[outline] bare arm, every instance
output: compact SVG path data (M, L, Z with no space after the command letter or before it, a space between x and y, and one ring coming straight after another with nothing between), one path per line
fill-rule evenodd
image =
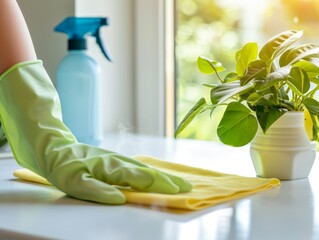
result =
M37 59L35 51L33 45L26 23L18 5L16 0L0 0L0 65L0 74L13 65L20 62L24 61L35 60Z

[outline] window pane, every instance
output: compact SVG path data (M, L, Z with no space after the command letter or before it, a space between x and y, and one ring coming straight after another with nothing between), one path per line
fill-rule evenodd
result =
M225 74L235 66L234 53L241 47L243 43L249 41L258 42L260 46L270 37L280 32L291 29L304 30L304 35L303 39L309 42L318 42L317 36L319 25L319 0L214 0L176 0L176 48L175 52L176 58L176 82L176 121L178 124L199 98L204 96L209 101L209 89L201 85L204 83L213 83L218 81L214 75L204 75L199 72L196 65L197 57L201 55L211 58L223 63L226 69ZM209 113L203 113L201 117L195 119L180 135L181 137L212 140L217 140L216 129L224 109L217 109L209 120Z

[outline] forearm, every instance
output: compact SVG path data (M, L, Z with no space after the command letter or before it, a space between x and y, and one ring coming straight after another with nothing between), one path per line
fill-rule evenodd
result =
M18 5L16 0L0 0L0 61L0 74L2 73L11 66L19 62L33 60L37 59L35 51L33 45L26 23Z

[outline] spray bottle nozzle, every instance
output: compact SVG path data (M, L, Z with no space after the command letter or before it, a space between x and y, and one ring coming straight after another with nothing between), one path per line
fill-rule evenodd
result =
M54 31L64 33L68 35L69 43L69 49L86 49L86 45L85 34L89 33L96 38L96 42L100 48L104 56L110 61L112 61L105 49L101 40L100 35L100 27L108 25L108 18L86 17L68 17L63 20L60 24L55 27Z

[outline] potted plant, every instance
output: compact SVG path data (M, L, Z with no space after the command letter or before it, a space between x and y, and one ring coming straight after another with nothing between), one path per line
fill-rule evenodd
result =
M220 72L225 70L222 63L202 56L198 58L197 63L199 70L205 74L215 74L219 80L219 84L209 83L203 85L211 90L208 102L204 97L199 99L182 120L175 131L175 137L188 126L195 117L206 111L210 111L212 120L214 121L214 111L217 107L227 106L217 128L217 134L221 142L228 145L238 147L251 143L251 155L257 174L264 177L277 177L283 179L291 179L307 177L310 171L316 154L314 142L319 140L319 102L314 98L319 88L319 44L296 44L303 35L303 31L290 30L278 34L267 41L259 52L257 43L251 42L247 43L235 53L236 68L221 78ZM298 168L303 169L302 173L296 172ZM289 132L289 136L281 137ZM304 122L306 125L307 135L304 126ZM306 163L306 158L311 160Z

